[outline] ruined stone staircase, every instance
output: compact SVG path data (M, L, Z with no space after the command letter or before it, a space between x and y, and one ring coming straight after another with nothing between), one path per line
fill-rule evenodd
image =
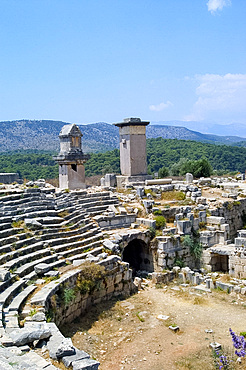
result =
M67 264L78 263L86 259L93 260L100 254L100 260L107 257L107 253L102 253L104 249L102 244L103 234L98 226L91 216L98 215L106 211L110 205L118 206L118 198L110 196L110 192L90 193L83 191L74 192L70 194L64 193L59 194L45 193L35 187L0 197L0 331L2 335L10 335L15 330L19 330L20 322L19 317L27 315L22 313L24 307L30 307L29 301L39 285L35 282L45 274L58 274L62 278L63 274L59 269ZM88 356L80 360L85 363L87 369L97 369L99 364ZM54 367L50 364L47 368L51 369ZM9 346L9 338L5 341ZM37 268L41 265L41 270ZM83 369L83 363L80 368Z

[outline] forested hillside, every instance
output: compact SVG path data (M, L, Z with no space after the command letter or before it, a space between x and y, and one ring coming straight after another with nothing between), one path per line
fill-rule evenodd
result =
M217 170L219 174L235 171L244 172L246 168L246 148L222 145L217 145L183 140L158 138L156 139L147 139L147 151L148 173L152 174L164 168L168 171L161 172L176 175L181 172L188 166L184 166L185 161L196 161L203 158L207 159L214 170ZM53 178L58 177L58 165L53 161L52 156L56 152L21 151L23 152L0 153L0 172L18 172L22 178L26 178L32 180L39 178ZM109 172L120 173L119 149L115 149L104 153L92 153L90 159L85 163L86 176L98 175L102 175Z

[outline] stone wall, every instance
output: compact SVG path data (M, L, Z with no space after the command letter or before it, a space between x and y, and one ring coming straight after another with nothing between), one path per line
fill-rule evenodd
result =
M237 234L237 230L242 229L244 225L246 216L246 199L244 198L236 201L224 202L223 206L219 208L213 209L211 211L211 216L222 217L224 217L226 225L227 224L229 224L230 228L230 238L235 238Z
M102 301L109 300L114 296L122 295L127 296L134 290L134 286L132 282L132 272L129 268L129 264L120 261L120 258L116 256L111 256L97 265L104 265L105 269L105 273L100 281L98 281L95 288L89 293L85 293L85 289L81 289L80 282L80 274L83 269L74 270L70 271L60 279L53 281L36 294L31 301L32 305L42 307L45 309L47 319L55 322L58 326L72 321L87 311L89 307Z
M18 182L19 180L19 174L17 173L0 173L0 183L9 184L13 183L14 182Z
M198 263L190 253L189 247L183 246L180 235L174 235L170 236L165 236L157 237L157 265L155 271L161 271L164 269L170 269L178 263L183 261L184 266L188 266L191 268L198 268L197 263Z

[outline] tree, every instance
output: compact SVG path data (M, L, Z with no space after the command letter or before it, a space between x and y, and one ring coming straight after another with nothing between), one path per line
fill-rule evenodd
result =
M159 178L163 178L169 175L169 170L164 166L160 168L158 172L158 176Z

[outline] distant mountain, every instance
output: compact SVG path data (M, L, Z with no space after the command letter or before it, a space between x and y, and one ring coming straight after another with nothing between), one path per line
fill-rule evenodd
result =
M60 121L42 120L20 120L18 121L10 121L0 122L0 152L7 151L32 149L41 150L50 150L59 151L59 140L58 136L61 130L62 126L69 123ZM238 142L241 147L246 140L246 138L234 136L222 136L206 134L190 130L185 127L169 125L151 125L147 126L147 138L154 138L161 137L171 139L179 139L213 143L218 144L237 145ZM119 147L119 133L118 128L113 125L102 122L90 124L78 124L83 134L82 143L84 152L101 152Z
M246 138L246 124L240 123L225 124L225 125L221 124L217 124L205 122L189 121L180 121L174 120L176 121L166 121L152 122L153 125L165 125L172 126L185 127L189 129L189 130L193 130L206 134L218 135L235 136L239 136L245 138Z

